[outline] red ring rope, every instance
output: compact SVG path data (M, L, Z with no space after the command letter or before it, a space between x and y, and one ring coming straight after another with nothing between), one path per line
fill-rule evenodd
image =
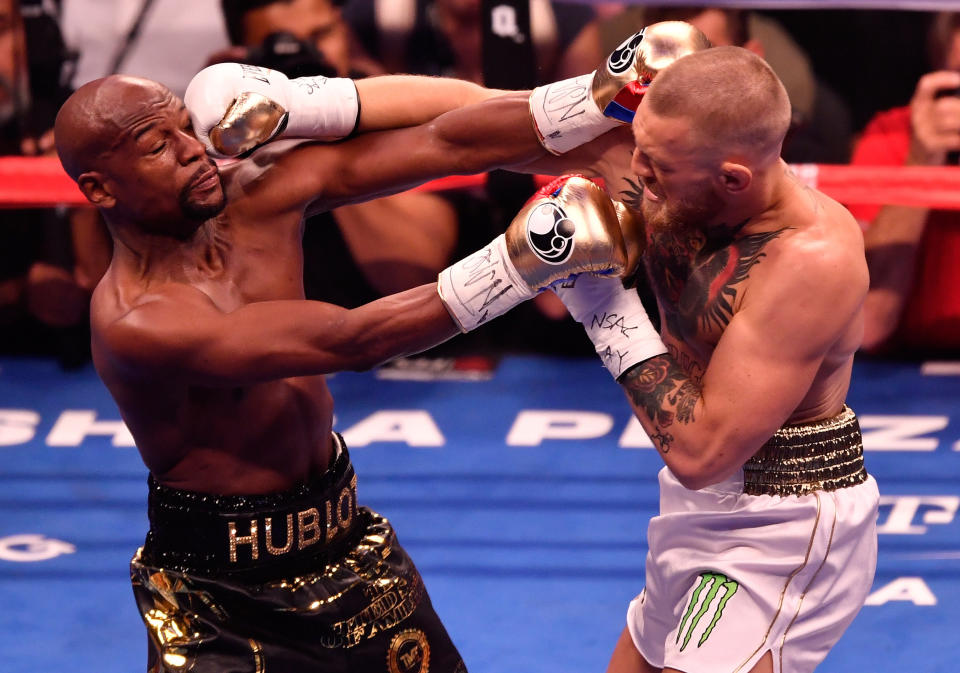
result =
M942 209L960 210L960 167L900 167L800 164L791 166L802 180L844 204L891 204ZM50 207L59 205L74 206L89 205L72 180L65 174L56 158L40 157L0 157L0 207ZM418 189L437 191L483 186L486 175L452 176L427 183Z

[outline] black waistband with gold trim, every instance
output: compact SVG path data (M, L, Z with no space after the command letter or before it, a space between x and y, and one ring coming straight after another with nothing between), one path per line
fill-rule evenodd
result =
M831 491L859 484L868 479L864 464L861 431L855 412L845 406L839 415L810 423L783 426L744 466L744 493L754 495L804 495L818 490Z
M335 456L325 473L312 481L283 492L259 495L218 495L174 489L160 484L151 476L149 480L148 510L150 526L141 556L142 562L168 569L209 576L234 576L242 578L265 578L322 569L323 564L339 559L361 534L356 493L357 480L346 448L339 436L334 434Z

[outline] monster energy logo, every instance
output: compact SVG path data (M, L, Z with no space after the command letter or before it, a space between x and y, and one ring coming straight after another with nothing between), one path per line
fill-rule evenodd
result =
M680 648L681 652L685 649L702 618L711 610L715 600L722 589L723 593L713 610L713 616L703 632L697 644L698 648L708 639L719 620L728 601L736 592L739 587L739 583L719 573L706 572L700 574L700 578L678 629L676 643L683 635L683 642ZM705 589L708 593L700 600ZM699 610L692 614L699 604ZM685 630L689 618L689 627Z

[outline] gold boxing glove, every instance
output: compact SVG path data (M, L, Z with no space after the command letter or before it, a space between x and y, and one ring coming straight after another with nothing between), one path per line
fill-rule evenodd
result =
M530 111L534 126L542 145L553 154L561 154L587 142L622 123L630 123L647 87L658 72L682 56L710 47L709 41L697 28L683 21L666 21L650 25L623 41L611 54L603 65L592 73L538 87L530 95Z
M487 246L441 272L438 279L438 292L451 315L465 333L506 311L554 283L582 273L620 274L625 270L627 257L617 212L612 201L600 187L582 176L563 176L537 192L518 213L505 232Z

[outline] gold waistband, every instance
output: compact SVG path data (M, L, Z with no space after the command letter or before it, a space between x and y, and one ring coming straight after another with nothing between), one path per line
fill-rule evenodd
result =
M863 458L863 448L860 427L855 413L846 405L841 413L831 418L804 424L783 426L744 466L744 493L752 495L804 495L818 490L831 491L859 484L867 479Z

